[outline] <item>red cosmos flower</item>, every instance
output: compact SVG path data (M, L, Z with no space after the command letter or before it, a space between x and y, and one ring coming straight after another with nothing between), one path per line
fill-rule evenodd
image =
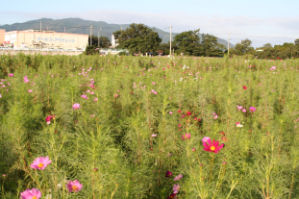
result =
M244 85L242 88L245 90L247 90L247 86Z
M190 116L192 113L189 111L187 111L186 114L188 116Z
M209 138L206 142L203 142L204 150L209 152L218 153L224 146L224 144L219 145L219 141L215 141L214 139L212 142Z
M166 199L176 199L177 198L176 195L178 194L173 193Z
M181 113L181 110L180 109L176 112Z
M171 177L173 174L171 171L167 170L165 176L166 177Z

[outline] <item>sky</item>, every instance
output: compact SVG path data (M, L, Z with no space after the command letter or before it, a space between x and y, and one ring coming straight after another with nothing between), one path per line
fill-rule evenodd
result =
M250 39L253 43L253 47L259 47L266 43L277 44L281 44L285 42L292 42L299 37L299 0L194 0L152 0L148 1L136 0L53 0L11 0L7 1L1 0L0 11L0 23L1 25L27 21L46 17L56 19L72 17L77 17L90 20L104 21L117 24L143 23L151 27L156 27L169 32L169 26L172 25L173 32L179 32L198 29L199 27L201 33L208 33L227 40L235 44L246 38Z

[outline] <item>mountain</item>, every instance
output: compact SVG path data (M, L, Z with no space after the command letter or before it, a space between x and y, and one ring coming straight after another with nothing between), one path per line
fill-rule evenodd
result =
M33 20L22 23L16 23L9 25L8 24L0 26L0 29L5 29L6 31L23 30L31 29L38 30L42 29L43 30L50 30L58 32L78 33L85 34L90 34L91 28L92 25L92 31L93 35L100 35L108 37L110 39L113 32L123 29L123 30L127 28L131 24L110 24L103 21L96 21L86 20L78 18L52 19L45 18ZM164 31L158 28L152 27L152 29L158 33L163 42L167 43L169 40L169 32ZM225 40L218 38L218 42L226 45L227 43ZM173 33L173 38L174 36L178 33Z

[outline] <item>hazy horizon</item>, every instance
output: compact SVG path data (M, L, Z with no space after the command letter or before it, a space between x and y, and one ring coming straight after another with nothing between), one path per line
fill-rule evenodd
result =
M18 0L14 0L7 2L3 2L0 8L0 24L4 25L7 24L20 23L41 18L50 18L54 19L71 18L80 18L88 20L101 21L118 24L142 23L152 27L156 27L168 32L171 24L174 32L180 32L190 30L194 30L200 28L200 33L209 33L226 40L230 38L230 42L235 44L246 38L250 39L253 43L253 47L259 47L266 43L277 44L281 44L285 42L292 42L299 37L299 2L294 0L287 0L283 1L279 0L267 0L261 1L253 0L249 3L232 0L223 1L217 0L207 2L203 1L188 0L182 1L172 1L166 0L162 2L155 0L148 2L142 2L134 0L124 2L119 0L111 1L101 1L91 0L82 2L78 0L70 1L60 1L56 0L39 2L34 0L28 0L25 4Z

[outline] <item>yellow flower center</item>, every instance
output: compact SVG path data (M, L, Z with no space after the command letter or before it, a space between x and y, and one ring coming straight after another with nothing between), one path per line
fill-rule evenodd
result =
M37 199L37 197L35 196L33 196L32 199Z
M212 151L214 151L216 149L215 146L211 146L210 149Z
M39 163L38 166L40 168L41 168L45 165L43 163ZM34 197L35 197L35 196L34 195Z
M72 190L77 191L78 189L79 188L75 185L72 185Z

